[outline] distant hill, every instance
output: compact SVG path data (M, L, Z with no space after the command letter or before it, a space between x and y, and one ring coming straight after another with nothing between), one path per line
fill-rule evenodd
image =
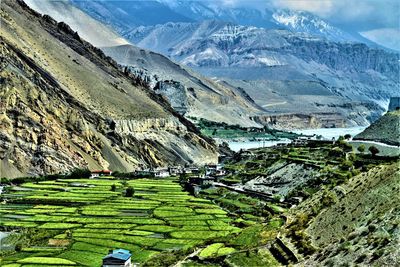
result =
M354 140L365 140L376 141L392 145L400 146L400 110L394 110L396 111L389 112L384 115L378 120L371 125L361 133L355 136Z

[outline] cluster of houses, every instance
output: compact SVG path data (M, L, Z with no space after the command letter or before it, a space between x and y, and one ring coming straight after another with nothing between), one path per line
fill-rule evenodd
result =
M186 175L203 176L225 176L226 172L222 164L215 164L211 165L205 165L203 169L195 166L187 167L177 166L165 168L157 168L153 169L147 168L149 169L142 168L134 171L134 176L141 177L147 177L164 178L174 176ZM113 175L111 170L95 170L91 172L91 178L94 178Z
M137 170L134 172L136 176L141 177L147 177L164 178L172 176L179 176L183 174L196 174L200 173L200 168L194 166L190 167L175 166L166 168L146 169L141 169Z
M94 170L92 171L91 172L91 178L96 178L106 176L110 176L112 175L112 171L110 170Z

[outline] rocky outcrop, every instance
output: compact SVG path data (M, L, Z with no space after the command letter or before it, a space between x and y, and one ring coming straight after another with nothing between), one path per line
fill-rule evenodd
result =
M183 84L179 83L181 82L165 80L167 81L162 81L158 82L154 88L155 92L160 94L166 97L173 108L179 113L183 115L188 111L189 107L188 99L187 90Z
M297 114L290 114L268 115L263 115L252 117L253 120L263 125L269 126L273 128L280 129L296 129L319 128L342 128L346 126L346 122L341 114L333 113L323 113L303 114L299 113Z

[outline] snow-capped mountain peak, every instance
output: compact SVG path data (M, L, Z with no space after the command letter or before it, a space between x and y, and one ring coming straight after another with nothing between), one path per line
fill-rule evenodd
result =
M302 32L326 38L327 39L335 41L357 41L357 38L341 30L318 17L308 12L302 11L278 10L272 14L272 18L276 23L281 25L294 32Z

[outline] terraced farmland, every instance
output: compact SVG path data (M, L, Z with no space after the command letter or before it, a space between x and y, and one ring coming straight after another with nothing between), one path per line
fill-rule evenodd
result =
M1 197L7 201L0 206L2 228L8 231L15 230L20 233L20 252L4 256L1 262L1 266L28 266L59 265L100 266L102 258L110 248L123 248L133 251L132 261L140 263L144 262L154 255L164 251L179 250L186 250L241 231L241 229L233 226L225 211L208 200L193 197L182 191L181 186L172 179L158 180L143 179L126 181L111 178L105 179L63 179L33 183L26 183L12 189ZM135 192L133 197L125 197L123 194L128 186L134 187ZM116 185L116 190L112 192L112 185Z

